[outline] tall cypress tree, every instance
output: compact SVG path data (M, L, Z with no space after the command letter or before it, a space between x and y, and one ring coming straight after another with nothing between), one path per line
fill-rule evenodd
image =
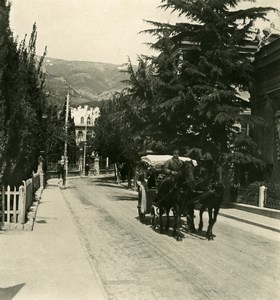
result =
M9 161L8 157L9 153L8 149L9 139L9 131L11 126L10 117L12 102L12 98L10 98L11 91L13 90L16 80L17 67L18 61L17 46L13 38L12 33L9 26L9 20L10 6L7 1L1 1L0 4L0 73L0 183L3 183L4 181L3 177L5 172L9 167ZM12 93L11 97L15 96Z
M6 1L1 1L0 10L1 16L0 20L1 24L0 29L1 33L0 64L0 102L1 126L0 130L1 146L0 152L1 160L1 183L14 185L18 185L32 175L32 171L36 171L37 163L37 159L44 143L42 135L42 115L45 108L44 76L42 70L42 63L45 53L38 63L36 56L36 39L37 35L36 24L34 24L32 33L28 44L26 44L26 38L18 45L14 39L11 31L9 27L9 6Z
M15 51L9 51L9 55L7 58L7 67L5 71L5 86L6 92L5 97L8 102L6 113L8 122L6 123L8 143L7 141L7 148L6 167L4 171L4 175L5 183L19 185L23 179L26 179L32 175L32 171L36 171L37 163L37 159L39 155L39 151L42 150L42 103L44 100L44 94L42 90L41 81L39 77L35 53L36 35L36 26L34 26L28 45L26 45L26 39L24 39Z

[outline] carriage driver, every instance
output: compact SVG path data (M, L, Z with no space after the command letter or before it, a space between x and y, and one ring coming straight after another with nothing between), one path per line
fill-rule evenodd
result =
M165 174L173 176L177 174L177 173L184 163L180 158L179 160L179 154L180 154L178 149L175 149L173 152L173 157L165 162L164 167L163 165L163 170Z

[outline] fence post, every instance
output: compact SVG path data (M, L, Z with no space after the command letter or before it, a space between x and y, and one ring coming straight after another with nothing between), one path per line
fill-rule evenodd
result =
M44 162L44 158L40 155L38 159L38 164L37 173L41 174L40 175L40 187L43 188L44 188L44 167L43 169Z
M1 221L4 222L5 220L5 188L3 184L2 189L2 198L1 196L2 200L1 198L2 203L1 216Z
M10 223L10 219L11 213L10 206L11 202L10 204L11 195L11 192L10 185L8 185L7 188L7 223Z
M95 174L98 175L100 174L99 158L97 155L94 159L94 164Z
M120 184L121 183L120 174L119 170L116 163L114 165L115 170L116 182L118 184Z
M265 195L266 189L268 189L264 186L260 186L259 189L259 207L262 208L264 207Z
M109 171L109 157L106 157L106 172L108 175Z
M19 188L19 223L23 224L25 223L26 209L26 185L24 180L23 182L23 186L22 184Z
M45 185L45 175L42 171L40 174L40 188L42 188L43 189Z

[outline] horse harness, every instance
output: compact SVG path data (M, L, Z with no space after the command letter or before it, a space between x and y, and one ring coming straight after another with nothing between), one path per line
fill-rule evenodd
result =
M182 187L178 187L176 183L163 198L155 203L157 205L164 201L171 193L172 192L176 190L179 190L180 194L183 194L184 192Z

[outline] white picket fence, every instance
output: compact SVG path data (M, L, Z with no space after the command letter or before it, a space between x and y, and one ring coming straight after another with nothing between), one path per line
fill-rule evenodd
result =
M5 188L3 185L0 193L1 199L1 216L0 220L2 224L6 225L12 223L17 223L24 224L26 221L27 213L34 200L34 196L36 191L40 188L44 188L44 178L42 173L35 173L33 177L25 181L24 180L22 185L17 189L15 186L13 189L9 186Z

